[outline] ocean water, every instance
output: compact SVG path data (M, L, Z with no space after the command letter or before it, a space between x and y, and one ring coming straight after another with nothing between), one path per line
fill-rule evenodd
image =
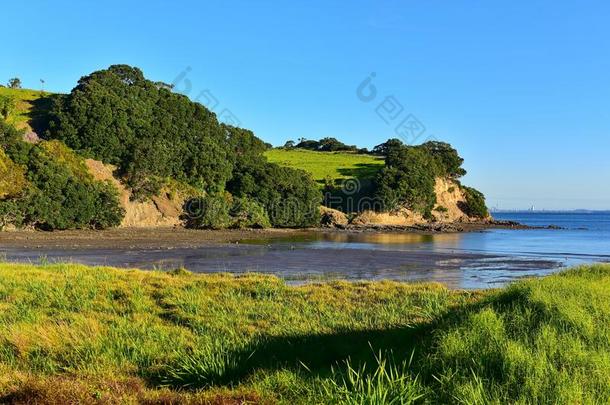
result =
M324 279L371 280L388 279L406 281L436 281L453 288L477 289L498 287L521 278L542 276L576 265L599 262L610 262L610 213L551 213L523 212L523 213L494 213L496 219L510 220L537 227L557 226L562 229L526 229L522 230L492 229L476 232L426 235L409 233L341 232L312 232L304 236L265 240L258 239L238 244L216 244L190 248L162 249L38 249L0 248L0 253L9 260L35 262L42 256L49 261L68 261L88 264L151 269L184 267L195 272L259 272L273 274L295 283Z

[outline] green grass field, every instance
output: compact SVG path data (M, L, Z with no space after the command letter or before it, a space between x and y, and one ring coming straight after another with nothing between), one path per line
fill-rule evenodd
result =
M450 291L437 284L410 284L391 282L333 282L293 287L272 276L194 275L184 271L166 273L66 265L20 265L0 263L0 403L284 403L288 404L335 403L361 404L448 403L608 403L610 395L610 265L582 267L540 279L519 282L501 290L481 292Z
M265 153L269 161L275 163L285 166L302 169L311 173L315 181L322 185L325 183L326 178L332 179L335 183L339 183L345 179L355 178L367 180L373 178L379 169L383 167L384 163L384 159L368 155L340 152L319 152L300 149L285 150L283 149L272 149Z
M44 93L39 90L21 89L13 89L0 87L0 96L6 96L14 98L16 102L16 108L9 116L7 121L19 129L31 130L36 129L40 130L46 121L46 117L51 106L52 100L56 95L51 93L45 92Z

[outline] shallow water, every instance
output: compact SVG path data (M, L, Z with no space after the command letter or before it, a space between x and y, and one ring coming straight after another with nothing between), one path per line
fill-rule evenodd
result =
M497 219L515 220L530 225L557 225L566 229L506 230L502 229L479 232L430 235L395 233L333 233L313 232L303 236L271 239L257 239L234 244L219 244L193 248L157 249L46 249L0 248L8 260L38 262L42 256L47 261L73 261L87 264L145 268L173 268L181 266L196 272L260 272L276 274L292 282L333 278L346 279L387 279L417 281L439 281L453 288L483 288L496 287L519 278L549 274L565 267L585 263L610 261L610 213L580 214L521 213L517 214L494 214Z

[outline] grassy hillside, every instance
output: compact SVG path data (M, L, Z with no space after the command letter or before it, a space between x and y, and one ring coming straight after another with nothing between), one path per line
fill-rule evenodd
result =
M28 131L35 130L41 130L46 122L46 116L51 106L52 99L58 95L37 90L23 89L13 89L0 87L0 96L7 96L13 98L16 103L15 110L9 116L7 121L19 129L24 129Z
M327 177L338 183L342 180L350 178L371 179L384 164L384 159L368 155L340 152L319 152L300 149L285 150L283 149L272 149L265 153L270 162L290 167L303 169L311 173L314 179L319 184L323 185Z
M206 400L216 403L458 403L606 403L610 393L610 265L599 265L577 269L541 279L520 282L502 290L482 292L450 291L437 284L416 285L391 282L352 283L338 282L292 287L273 277L251 274L240 277L228 275L195 275L182 271L167 273L83 267L79 265L28 265L0 264L0 402L78 403L171 403Z

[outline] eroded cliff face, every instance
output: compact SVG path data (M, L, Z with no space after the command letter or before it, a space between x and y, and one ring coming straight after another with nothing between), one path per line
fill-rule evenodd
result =
M115 168L114 166L105 164L97 160L87 159L85 162L90 172L96 180L105 181L109 181L116 187L119 192L120 203L125 210L125 216L120 227L172 227L181 225L180 217L186 196L177 195L162 190L159 196L156 196L145 202L131 201L132 193L117 179L113 175Z
M350 223L354 225L364 226L368 225L381 226L412 226L426 224L433 222L448 224L457 223L480 222L488 219L472 218L465 214L460 207L466 204L466 198L463 192L457 183L451 180L440 177L436 179L435 190L437 202L432 212L434 219L430 220L426 219L419 213L406 209L402 209L395 212L383 212L365 211L357 215Z

